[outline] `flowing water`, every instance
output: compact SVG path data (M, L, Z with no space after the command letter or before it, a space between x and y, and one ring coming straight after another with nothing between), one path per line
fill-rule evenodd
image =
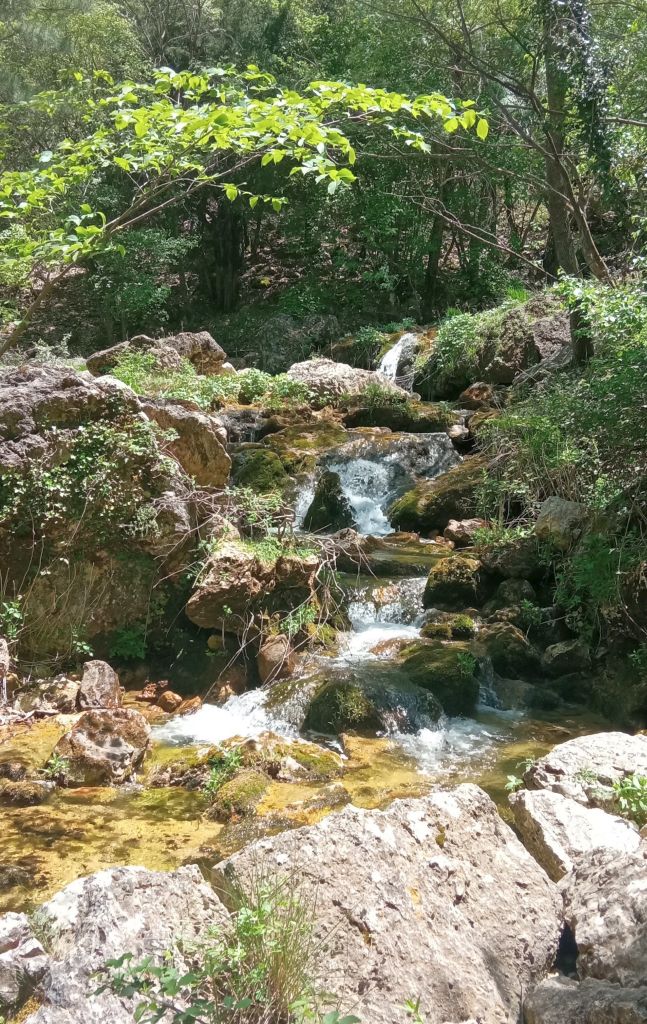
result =
M33 907L76 877L111 865L134 864L167 869L192 860L212 862L218 855L222 825L204 818L205 800L201 793L175 789L135 787L59 790L43 806L3 809L3 859L0 865L0 910ZM422 597L428 560L435 558L435 545L422 543L401 547L387 544L382 552L390 576L359 575L343 579L350 625L333 655L309 657L295 681L230 697L223 705L207 704L192 715L169 719L153 728L154 748L139 781L144 783L151 769L181 753L199 750L231 739L257 737L268 730L290 741L298 738L310 694L316 681L348 677L405 688L408 681L395 656L399 644L418 638L423 616ZM487 686L474 718L441 718L435 726L404 734L395 730L373 737L347 737L344 749L345 769L335 789L358 806L381 807L394 798L420 795L439 782L472 781L483 785L505 809L505 781L520 760L542 754L558 741L605 726L589 716L577 713L546 715L539 720L520 712L500 711L490 705ZM394 488L395 460L358 457L329 464L337 470L362 532L385 537L392 531L386 512ZM278 820L283 828L317 820L331 809L325 784L272 782L257 811L257 822ZM46 721L13 730L3 738L3 760L27 753L35 768L45 763L67 722Z
M394 383L411 391L413 381L412 375L398 376L398 370L403 356L407 347L415 345L417 338L416 334L408 332L401 335L397 342L385 353L378 366L378 371L380 372Z

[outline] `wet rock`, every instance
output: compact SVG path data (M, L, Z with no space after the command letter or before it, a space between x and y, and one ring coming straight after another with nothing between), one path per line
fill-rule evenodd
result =
M438 611L431 613L434 617L421 627L421 636L428 639L463 640L472 638L476 634L477 625L472 615Z
M548 541L551 545L564 551L572 547L579 538L586 523L588 516L586 508L581 504L555 496L551 496L540 505L534 528L535 535L542 540Z
M546 648L542 656L542 668L550 675L555 677L574 672L582 672L591 668L591 655L588 645L578 639L572 639L553 644Z
M605 803L613 805L612 784L632 774L647 776L647 735L632 736L621 732L606 732L576 738L558 745L548 754L531 765L524 775L524 780L529 789L547 789L571 798L584 805L598 806Z
M373 735L377 732L415 732L422 728L433 728L442 713L442 708L434 695L417 685L407 684L406 680L394 684L386 679L381 680L378 670L371 680L349 678L326 683L314 692L303 721L303 729L330 735L337 735L349 731Z
M13 705L22 712L40 711L52 713L70 714L76 712L78 707L79 683L62 674L52 679L46 680L39 680L16 693Z
M577 946L577 974L580 979L591 977L619 984L628 988L639 988L646 985L647 945L647 844L643 841L634 852L621 854L596 851L575 865L574 869L561 883L564 900L564 914Z
M306 512L303 523L304 529L313 532L327 531L331 532L356 526L352 508L343 491L338 473L326 469L319 477L312 502Z
M107 961L129 951L137 962L149 955L159 958L182 937L190 942L205 934L210 927L226 927L228 915L210 887L205 884L198 868L194 864L169 872L156 872L137 867L109 869L71 883L37 912L37 920L51 938L49 973L42 983L44 1004L28 1019L29 1024L132 1024L134 1009L139 999L127 1000L106 991L99 995L93 994L98 986L96 973L104 968ZM189 965L178 951L176 963L181 968Z
M369 385L377 385L383 390L394 395L400 395L404 401L409 397L408 392L398 387L380 372L364 370L324 358L317 358L294 364L286 371L290 378L303 384L310 389L319 405L325 405L342 396L360 395Z
M24 914L8 913L0 916L0 1013L4 1014L17 1009L28 999L45 976L48 968L48 957L43 947L34 935L28 917Z
M503 675L523 675L536 673L539 668L540 661L539 656L522 631L510 623L502 622L483 626L479 633L478 638L479 645L483 647L495 670Z
M403 992L420 996L420 1012L429 1024L475 1018L488 1024L519 1019L522 997L552 964L560 929L560 905L554 886L500 818L492 801L475 786L461 786L449 791L437 791L420 800L395 801L386 811L367 811L349 807L317 824L257 842L214 868L216 885L232 875L244 881L261 857L268 868L300 879L306 893L316 894L317 934L326 940L327 954L322 960L321 987L338 994L340 1004L371 1024L392 1024L401 1017Z
M553 975L540 983L528 996L524 1004L525 1024L645 1024L647 1020L647 985L631 989L609 982L588 978L581 982L561 975Z
M150 741L150 725L140 713L131 709L119 708L112 710L92 710L85 712L71 730L60 739L55 748L56 754L69 760L70 764L65 776L71 784L90 785L116 785L129 780L142 762Z
M283 489L289 481L288 475L279 456L273 451L261 446L256 448L242 452L233 460L233 480L236 486L249 487L261 493Z
M504 580L497 588L496 592L484 610L488 613L492 610L504 608L515 608L521 606L523 602L534 602L536 598L536 592L529 580L512 578Z
M205 375L221 373L223 365L227 358L226 354L207 331L199 332L182 332L176 335L155 339L142 335L137 335L129 340L93 354L86 358L86 364L90 372L96 376L108 373L115 367L122 356L130 352L144 352L152 355L159 369L179 369L183 359L187 359L194 367L197 373Z
M262 645L257 656L257 665L260 679L262 684L288 676L294 668L294 654L288 637L284 635L270 636Z
M438 700L448 715L468 715L472 713L478 699L479 685L476 676L477 661L471 654L469 644L458 642L447 644L436 641L419 641L405 648L402 653L402 667L414 684L432 693Z
M117 673L106 662L96 660L85 663L81 682L79 689L79 705L82 709L95 708L116 708L121 705L122 697L122 691Z
M13 781L9 779L5 779L0 782L0 805L22 807L38 805L44 802L50 794L51 787L44 783L28 781Z
M461 555L454 555L441 560L431 568L427 581L423 597L423 607L428 608L453 609L478 604L484 592L480 574L481 564L479 560Z
M396 500L391 506L388 513L390 520L397 529L412 530L425 533L434 530L443 530L451 519L462 520L470 517L474 510L475 492L482 480L487 464L482 456L469 457L442 475L431 480L424 480L417 483L415 487Z
M199 710L203 706L203 701L201 697L196 695L196 696L189 698L183 700L177 712L180 715L184 715L191 714Z
M147 399L140 404L146 415L163 429L173 431L177 436L165 446L169 454L175 458L186 474L202 487L223 487L227 481L231 466L231 460L225 449L226 433L219 419L201 411L191 403L164 399Z
M558 881L591 853L595 851L607 852L611 857L638 849L640 841L637 829L624 819L612 815L600 809L584 807L573 800L549 790L535 791L523 790L511 795L510 800L517 829L526 847L554 881Z
M491 408L497 404L497 397L495 389L490 383L484 382L475 382L461 392L457 400L458 406L463 409L476 410L486 410Z
M443 537L447 540L453 542L456 547L462 547L471 546L475 541L476 532L488 526L487 521L479 518L473 518L471 519L457 520L451 519L443 532Z
M170 690L165 690L159 697L156 702L157 706L167 713L173 713L179 710L183 703L184 702L182 696Z
M350 400L343 414L343 421L346 428L363 427L387 427L394 431L417 433L437 432L446 430L452 439L458 439L453 432L458 431L461 438L467 431L459 420L459 415L448 410L444 404L426 403L411 399L407 401L399 400L376 406L363 400L361 394Z
M0 779L7 779L16 782L24 780L27 774L27 767L20 761L13 760L0 762Z
M207 812L207 817L216 821L226 822L232 819L254 815L258 806L270 783L269 777L265 773L253 768L245 768L237 773L233 778L223 783L218 789L214 800Z

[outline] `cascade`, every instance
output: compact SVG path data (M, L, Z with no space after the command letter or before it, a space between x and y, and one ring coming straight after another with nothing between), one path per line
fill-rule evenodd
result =
M405 376L398 377L398 370L403 354L408 346L415 344L417 336L413 332L408 332L400 336L398 340L385 354L382 358L378 366L378 371L394 383L408 390L412 389L413 382L412 375L408 374Z

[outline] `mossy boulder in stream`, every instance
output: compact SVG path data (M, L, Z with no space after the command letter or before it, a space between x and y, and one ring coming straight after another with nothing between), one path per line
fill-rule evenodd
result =
M402 652L402 667L415 685L431 692L438 700L448 715L468 715L472 713L478 699L479 685L476 676L477 663L471 652L469 643L457 642L447 644L437 641L419 641L408 646Z
M442 714L442 708L432 694L402 679L389 680L384 672L384 678L369 681L359 678L340 679L327 683L317 690L310 702L303 725L303 729L334 736L349 731L372 735L378 732L415 732L422 728L432 727Z
M64 773L68 782L78 785L116 785L129 780L143 761L150 742L151 729L145 718L137 711L125 708L107 710L91 710L84 713L69 732L62 737L56 745L54 753L69 762Z
M490 659L495 670L505 676L523 676L536 674L539 668L540 661L538 653L521 630L511 623L507 622L497 622L483 627L478 636L478 641Z
M232 477L236 486L250 488L258 492L264 493L283 489L288 482L289 477L281 460L275 451L260 446L240 453L234 458Z
M399 529L421 532L442 531L451 519L460 520L469 518L475 510L475 492L482 481L487 461L481 456L475 456L465 460L445 473L431 480L421 480L391 505L388 514L393 525Z
M305 515L303 525L306 530L314 532L323 531L334 531L352 527L356 525L351 506L342 489L339 475L335 472L326 469L321 475L317 483L313 499Z
M480 572L481 564L478 559L457 555L449 555L431 568L425 588L423 602L425 608L455 609L479 604L483 596L484 590Z
M257 806L262 798L270 783L269 777L261 771L251 768L245 768L239 772L231 779L225 782L218 790L216 796L207 813L208 817L214 820L225 822L237 817L245 817L255 814Z

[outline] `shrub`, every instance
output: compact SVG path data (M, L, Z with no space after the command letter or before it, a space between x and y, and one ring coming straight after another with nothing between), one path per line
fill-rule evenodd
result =
M647 777L634 774L612 784L619 807L623 814L633 820L640 828L647 823Z
M145 623L137 623L131 626L122 628L116 631L109 649L110 657L123 661L143 659L146 655L147 649L147 632Z
M206 410L218 407L228 401L234 401L238 399L240 385L238 375L204 376L198 374L189 360L183 359L179 368L174 370L160 369L152 352L128 351L120 356L112 374L130 387L139 395L159 396L167 398L174 398L191 401Z

